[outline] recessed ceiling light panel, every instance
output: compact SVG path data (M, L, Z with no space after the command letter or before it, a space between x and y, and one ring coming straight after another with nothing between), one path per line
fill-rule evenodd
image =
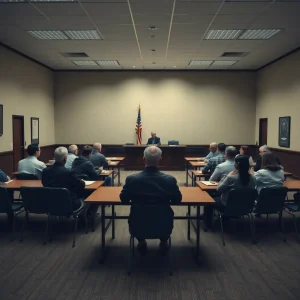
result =
M238 38L238 36L244 31L241 29L235 29L231 30L209 30L205 37L203 38L206 40L234 40Z
M61 31L53 31L35 30L26 31L29 33L29 34L38 39L49 40L66 40L69 38Z
M98 65L107 67L116 66L120 66L119 62L117 61L103 60L99 60L101 61L97 61Z
M209 66L211 65L213 61L209 60L192 60L191 62L190 60L189 66Z
M214 61L211 66L224 67L230 66L234 65L237 61L236 60L232 60L224 61L218 60L220 61Z
M98 66L96 62L95 61L83 60L74 60L76 61L71 61L78 66Z
M101 40L103 39L96 30L65 30L64 33L72 40Z
M255 40L267 40L281 31L281 29L248 29L250 30L246 30L240 35L238 39Z

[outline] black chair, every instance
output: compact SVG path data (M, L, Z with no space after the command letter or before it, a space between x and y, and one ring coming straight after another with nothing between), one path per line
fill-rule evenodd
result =
M168 141L168 143L169 147L171 145L172 146L179 145L179 141L175 140L172 140Z
M286 187L275 187L271 188L263 188L260 192L257 202L253 211L255 213L259 215L264 214L268 215L266 220L268 224L268 218L269 214L278 214L279 216L279 224L283 234L283 240L286 241L286 236L284 231L284 227L282 219L282 215L284 206L284 202L285 202L288 190ZM253 222L253 226L255 230L255 222Z
M23 203L12 203L12 199L10 197L8 192L6 188L2 187L0 187L0 213L6 213L8 216L13 218L13 224L12 231L14 234L15 228L16 219L17 215L18 215L24 211L23 207Z
M37 180L39 179L36 175L28 173L20 173L16 174L17 181L18 180Z
M26 224L27 223L29 222L29 214L43 214L47 215L48 213L48 206L47 197L46 199L47 192L44 187L21 187L20 189L20 193L22 197L23 202L26 214L25 216L23 225L21 233L20 240L21 241L23 240L23 236ZM48 227L48 223L46 223L46 227L45 236L47 235ZM45 240L44 243L45 245Z
M242 189L234 189L230 190L228 196L226 206L223 207L221 206L215 208L219 213L219 217L221 226L222 242L224 247L225 245L224 233L223 226L223 217L232 217L237 218L245 216L245 215L249 217L249 221L253 244L255 240L255 232L253 226L253 218L251 213L256 199L257 199L257 189L240 188Z
M173 220L174 216L172 210L168 205L156 204L151 205L145 204L133 204L131 207L130 219L129 220L130 244L130 255L129 264L128 275L131 275L135 247L134 242L135 237L138 237L140 239L167 239L169 249L166 257L167 257L169 265L169 274L172 275L171 254L170 256L171 248L171 235L173 227Z
M297 221L295 213L298 212L300 212L300 192L298 192L294 194L294 202L286 203L284 205L284 210L289 214L293 216L293 220L295 228L299 240L300 242L300 235L299 230L297 226Z
M72 246L74 248L75 246L77 230L77 224L78 218L80 214L85 213L84 218L85 216L86 234L87 232L87 227L86 208L82 202L81 205L77 210L73 210L72 200L70 194L68 190L64 188L44 188L45 192L45 198L48 204L48 218L47 225L48 223L47 229L49 228L50 218L59 217L68 217L72 216L74 220L74 234ZM52 234L50 234L50 239L52 238Z

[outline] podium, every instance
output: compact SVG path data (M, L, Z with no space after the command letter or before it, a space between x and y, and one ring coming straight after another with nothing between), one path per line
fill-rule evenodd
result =
M159 147L162 151L162 159L159 164L159 169L162 170L181 171L185 170L185 161L184 159L186 151L186 145L180 145L174 146L162 145ZM147 145L124 145L125 155L124 166L124 170L141 170L144 168L143 153Z

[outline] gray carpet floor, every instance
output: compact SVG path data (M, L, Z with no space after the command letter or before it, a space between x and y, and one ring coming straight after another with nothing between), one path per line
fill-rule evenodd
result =
M190 299L224 300L241 299L295 299L300 300L300 245L297 241L292 222L291 217L285 214L284 218L288 235L287 243L283 242L280 234L277 230L277 218L270 218L268 229L265 225L265 218L257 219L259 244L251 245L250 230L246 219L229 222L225 229L226 246L222 246L219 228L219 222L215 222L215 230L207 232L201 231L201 251L202 263L200 267L196 265L192 253L196 241L193 233L191 242L186 239L186 221L176 221L172 236L172 260L174 275L169 277L164 260L157 254L158 241L149 241L149 254L145 257L136 256L134 273L130 277L126 274L129 250L129 235L126 221L120 220L116 221L116 239L112 241L109 229L107 236L107 243L110 249L108 258L103 266L98 264L100 249L100 226L98 225L95 232L84 233L83 225L79 226L76 247L72 249L72 223L68 220L54 225L55 234L52 242L42 246L45 218L41 216L32 216L30 225L25 234L23 243L19 243L17 234L14 241L10 241L11 235L6 232L6 216L0 216L0 300L15 299L57 299L87 299L91 300L142 299L155 299L159 300ZM185 178L185 172L167 172L177 177L179 185L183 185ZM128 207L118 207L117 214L128 214ZM184 214L185 208L175 208L175 213ZM124 184L125 177L132 172L122 172L121 180Z

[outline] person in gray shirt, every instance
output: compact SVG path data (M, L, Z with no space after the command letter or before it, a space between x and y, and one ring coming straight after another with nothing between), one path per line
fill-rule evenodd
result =
M93 150L91 155L89 159L91 161L95 168L106 168L108 167L108 163L106 158L101 152L102 147L100 143L99 144L98 142L93 145Z
M39 157L41 152L40 147L36 144L32 144L27 147L27 149L28 157L18 162L18 171L19 173L23 173L32 174L38 177L38 179L41 179L43 169L47 167L46 166L44 162L39 161L38 158Z
M65 168L69 169L70 170L71 170L73 161L77 158L78 153L78 149L77 145L73 145L75 144L68 146L68 154L67 161L65 165Z

